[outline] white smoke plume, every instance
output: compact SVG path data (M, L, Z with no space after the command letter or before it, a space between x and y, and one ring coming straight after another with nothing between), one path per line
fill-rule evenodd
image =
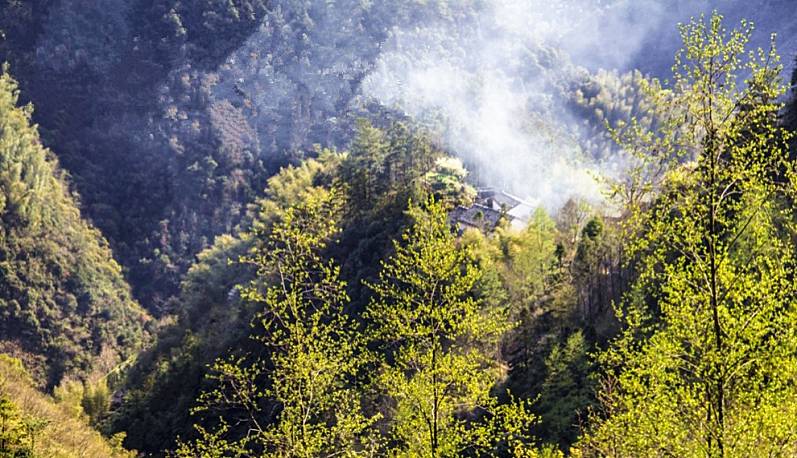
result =
M463 158L481 183L502 187L554 210L574 194L593 201L601 201L601 192L593 176L609 166L591 159L578 148L576 125L559 99L570 83L584 77L587 70L626 68L633 56L638 54L647 32L673 19L667 9L667 2L640 0L605 1L595 0L486 0L476 17L456 18L427 27L408 30L393 30L373 70L363 83L363 92L386 106L398 109L417 121L440 129L448 148Z

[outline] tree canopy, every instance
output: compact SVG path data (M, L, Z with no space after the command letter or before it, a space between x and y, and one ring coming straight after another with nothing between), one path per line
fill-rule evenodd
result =
M106 374L123 360L133 356L146 340L147 313L132 299L129 288L102 235L82 218L76 200L70 192L65 174L60 170L52 153L41 146L37 129L30 122L31 108L17 106L18 96L17 85L7 72L0 76L0 246L0 326L3 349L24 358L36 372L42 371L48 384L55 385L65 376L89 377Z

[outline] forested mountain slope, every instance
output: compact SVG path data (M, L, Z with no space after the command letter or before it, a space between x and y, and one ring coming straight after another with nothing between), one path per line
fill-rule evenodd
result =
M9 61L23 88L23 96L37 105L37 122L42 126L46 145L58 146L60 161L73 175L87 214L109 239L144 305L158 314L177 305L168 303L196 253L210 244L216 235L234 230L266 180L278 168L307 154L315 143L341 147L349 140L355 118L347 117L350 101L358 94L358 82L369 69L390 26L438 17L447 10L444 4L377 2L225 1L202 2L191 7L180 1L97 2L68 0L61 2L10 2L4 8L0 29L8 31L0 59Z
M357 280L350 282L352 301L346 308L352 313L362 309L366 300L360 278L370 278L375 274L379 258L389 251L390 241L407 221L403 213L409 199L421 199L424 191L432 189L436 180L425 176L427 172L437 170L434 159L442 153L433 149L423 137L398 123L385 131L363 123L350 154L322 151L316 159L308 159L298 166L285 168L269 180L264 196L252 208L246 230L236 237L224 236L217 238L213 246L201 254L186 276L180 297L183 308L178 322L161 333L158 345L143 354L131 371L123 404L114 415L114 430L129 432L127 444L140 450L156 452L174 445L175 435L192 436L190 408L206 383L207 365L228 351L250 349L250 323L262 309L257 305L242 299L239 288L255 277L255 268L241 259L264 246L273 224L280 220L286 210L303 202L336 183L348 187L351 197L346 208L340 241L326 251L341 260L343 271ZM448 195L446 188L440 188L441 195L453 202L461 200L460 190Z
M23 99L33 101L45 145L54 147L81 195L84 212L108 239L143 305L157 315L177 310L178 285L196 253L209 246L216 235L234 231L269 177L282 166L312 154L313 144L345 148L352 137L356 117L363 114L377 118L380 114L361 93L361 82L373 71L383 53L400 40L406 30L461 30L461 34L478 36L480 18L490 3L432 1L321 2L240 0L198 2L138 0L131 1L35 0L29 2L5 1L0 12L0 28L6 35L0 46L0 60L8 60L23 89ZM528 100L531 122L520 121L531 129L552 132L549 142L570 143L568 130L555 124L570 116L559 105L595 89L588 72L574 72L568 58L580 65L579 54L555 57L556 49L527 49L520 54L537 65L515 70L521 78L513 84L537 86L540 65L554 97ZM643 44L633 56L624 56L621 74L637 67L665 75L678 39L670 24L713 6L680 1L676 9L649 8L663 15L657 24L642 21L660 53ZM732 16L761 16L761 30L780 30L790 8L782 2L734 2L725 5ZM451 57L468 53L469 48L455 43L446 50ZM590 8L576 19L591 25ZM595 132L604 126L589 121L585 129ZM650 5L644 3L637 12L643 15ZM610 45L600 55L613 56ZM606 140L586 139L587 146Z
M54 386L65 376L92 377L105 374L122 361L135 355L146 340L148 315L132 298L119 266L114 260L106 241L98 231L81 218L77 200L71 194L66 176L52 153L41 145L37 130L30 122L31 108L17 106L18 92L15 81L6 72L0 78L0 259L0 333L3 351L21 357L36 374L39 382Z
M787 82L797 50L797 29L790 0L665 1L517 0L270 0L0 0L0 60L9 62L0 79L0 354L0 372L0 456L72 456L81 442L88 456L126 456L122 446L148 456L422 456L625 457L629 456L788 457L797 454L795 300L797 68ZM774 31L784 63L768 48Z
M37 389L34 381L18 360L2 355L0 359L0 417L2 421L0 432L0 454L11 457L29 457L76 458L80 457L101 458L132 458L136 454L121 447L122 435L108 440L87 423L84 418L75 415L74 407L58 402Z
M278 451L285 443L275 425L291 426L295 398L279 397L302 394L303 369L325 364L338 353L301 353L306 343L271 344L270 338L287 338L281 333L270 334L270 326L294 326L262 318L291 297L291 277L305 275L293 270L282 280L285 290L273 289L273 263L282 244L301 243L289 237L309 237L307 244L315 240L313 230L327 230L315 219L295 224L301 234L290 232L294 226L279 226L284 215L304 211L338 186L346 190L342 217L323 214L320 220L341 225L332 242L319 248L318 255L342 265L330 272L350 280L347 298L333 294L331 303L341 305L356 322L345 325L366 340L374 338L362 328L373 325L374 297L397 295L390 304L424 303L408 291L425 286L398 257L406 243L422 243L423 237L399 234L409 226L435 214L433 206L422 211L410 204L411 221L399 216L406 207L406 198L442 189L432 181L436 153L412 131L394 123L382 130L362 123L348 153L341 157L325 153L295 168L285 169L269 181L266 198L259 203L252 228L236 238L221 237L214 248L204 253L187 277L182 297L186 313L175 327L163 334L160 347L147 354L131 373L127 395L114 420L114 427L129 432L129 445L156 452L161 447L175 447L164 430L178 431L181 453L189 457L206 447L228 453L255 454L259 447L273 447ZM482 304L485 313L495 307L512 317L514 324L501 339L500 352L480 361L486 372L508 370L496 385L524 398L539 399L530 409L542 418L522 428L566 450L571 447L599 457L609 443L622 435L622 424L604 420L604 409L616 408L612 386L614 372L603 372L598 363L609 371L624 369L625 355L645 373L648 355L633 354L635 341L656 330L645 322L667 315L661 326L692 316L680 309L659 310L651 298L661 294L658 277L647 277L672 256L676 265L671 266L672 284L663 291L678 299L678 288L694 284L680 281L677 251L672 251L665 237L678 237L678 233L657 236L662 228L656 221L676 217L667 213L670 202L680 207L694 204L698 215L705 209L690 196L701 196L704 179L695 174L705 170L691 162L705 157L664 156L664 165L643 154L640 163L651 160L653 173L659 166L667 169L667 175L647 175L648 169L631 170L631 178L610 183L625 215L606 218L583 202L570 201L552 219L540 209L520 233L503 226L486 236L475 230L464 230L457 245L436 253L440 258L459 249L466 250L481 273L468 296ZM683 99L672 99L672 92L637 73L623 78L606 72L594 78L601 83L573 98L573 105L602 122L644 116L634 129L617 131L616 141L655 142L638 151L659 151L658 136L648 136L644 128L661 129L663 146L673 138L677 147L691 152L700 147L685 143L694 137L681 137L680 116L665 116L668 110L697 109L687 103L695 97L690 86L676 86ZM744 88L764 100L749 116L745 109L730 108L732 118L742 131L765 129L774 133L761 142L731 141L727 147L732 160L744 161L748 151L754 159L747 165L762 173L735 179L755 187L779 189L771 174L782 173L783 146L778 140L783 133L777 125L777 104L764 103L779 95L776 74L763 66L754 85ZM337 396L355 389L360 394L365 422L376 421L381 433L391 438L389 444L402 444L406 434L397 423L414 421L413 410L401 410L401 402L418 394L411 387L397 395L405 380L392 378L383 391L371 391L386 379L369 379L396 362L387 357L384 367L372 368L370 360L361 362L366 374L346 374L354 379L353 386L330 380L329 389ZM788 249L775 240L782 236L779 228L788 225L785 209L782 217L750 219L739 227L745 244L727 256L755 256L765 270L770 258L755 254L756 243L771 239L773 249L784 249L788 260ZM770 290L765 284L749 293L768 305L767 313L779 324L789 321L788 309L787 290ZM749 400L737 391L737 402L770 402L790 408L789 397L770 396L768 389L790 391L784 384L749 386L750 393L764 393ZM359 424L349 442L340 442L335 430L318 430L318 434L336 441L334 447L366 447ZM731 209L752 209L772 205L766 214L779 215L781 198L748 206L727 202ZM648 431L624 440L631 450L651 450L641 437L651 437ZM649 447L700 447L665 436ZM728 313L740 313L749 300L723 297ZM688 436L688 417L670 416L672 430ZM454 185L458 192L437 195L442 201L465 203L468 193ZM650 201L639 200L639 195L652 192L647 186L661 186L665 193ZM420 269L428 261L432 272L436 264L420 251L410 264ZM612 155L614 149L595 132L596 150ZM290 348L297 352L295 366L286 365L280 354ZM296 379L282 379L276 386L270 377L296 370ZM793 343L785 334L783 340L768 343L787 351ZM422 374L427 363L414 362L409 374ZM752 441L738 446L747 447L759 440L754 432L739 432ZM672 332L679 343L679 328L662 327L662 338ZM341 332L302 328L299 322L292 332ZM624 386L623 395L633 398L637 385ZM376 275L386 265L393 266L386 278ZM623 340L615 338L623 326L635 332L621 335ZM630 243L637 237L648 243L638 248ZM285 392L274 387L286 384L298 390ZM609 348L598 361L590 353ZM787 427L772 432L787 437L791 430ZM648 208L664 212L649 220ZM701 434L711 434L716 425L710 423ZM478 349L493 348L494 343L475 344ZM375 411L387 418L386 423L371 415ZM387 286L398 277L403 287ZM772 332L784 332L785 328L775 323ZM696 244L700 250L700 237L683 242ZM700 399L696 399L696 411L705 407ZM785 440L783 450L791 450L792 442ZM400 329L409 320L392 322ZM722 133L736 139L735 129ZM257 397L257 401L247 402L247 393ZM763 417L754 417L755 423L770 421ZM337 292L334 276L328 286ZM693 383L690 378L669 383ZM628 230L641 231L628 239ZM246 441L247 431L254 432L251 441ZM761 274L744 271L751 279ZM779 377L789 377L785 372L771 373ZM744 323L728 320L728 327ZM412 385L422 391L424 381ZM332 316L322 326L337 322ZM644 421L632 427L650 427ZM294 447L312 447L312 441ZM413 339L402 335L395 342ZM756 326L769 326L764 318ZM383 354L392 354L389 343ZM386 222L396 225L384 231ZM345 353L349 341L341 341ZM308 299L323 301L324 295ZM752 199L757 193L744 191ZM743 416L744 409L731 412ZM668 201L683 195L685 200ZM151 430L149 424L163 425ZM421 357L410 352L408 358ZM186 428L192 421L196 429ZM310 274L322 271L313 267Z

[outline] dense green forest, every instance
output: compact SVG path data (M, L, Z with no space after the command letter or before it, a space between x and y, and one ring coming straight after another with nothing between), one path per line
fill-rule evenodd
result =
M568 0L549 5L533 0L438 1L156 0L0 0L0 228L0 457L354 457L797 457L797 214L797 25L789 17L792 5L783 0L656 4ZM601 40L614 29L636 45ZM579 18L573 27L562 24L560 14Z
M102 377L124 360L135 356L146 340L149 316L132 298L119 266L114 260L105 240L97 230L82 220L74 197L70 194L66 180L51 152L41 147L36 129L30 125L30 109L17 106L18 91L14 80L6 73L0 76L1 161L0 178L2 184L0 241L2 265L1 290L3 351L25 359L32 371L39 373L41 381L51 387L69 376Z

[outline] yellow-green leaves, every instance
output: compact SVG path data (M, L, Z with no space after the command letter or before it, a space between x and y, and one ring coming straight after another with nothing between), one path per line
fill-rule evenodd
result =
M790 135L777 125L778 97L782 92L779 63L774 50L744 54L752 26L743 22L740 29L725 30L721 16L716 14L681 27L684 48L676 59L674 83L666 105L658 105L661 122L625 138L634 148L649 148L650 160L642 154L641 161L663 166L660 180L650 198L630 211L628 252L633 256L638 278L619 311L627 329L600 358L606 372L601 395L604 412L583 442L585 452L598 456L661 456L708 457L793 456L797 451L797 424L782 419L795 409L797 394L793 371L797 345L793 331L795 319L794 249L787 229L792 223L793 188L787 185L793 168L784 145Z
M386 356L375 379L375 385L388 406L387 425L391 456L414 457L453 457L468 453L489 457L500 449L519 453L528 445L529 439L525 434L534 420L524 401L500 407L490 390L503 371L495 355L499 339L510 326L505 308L488 306L474 297L474 288L483 274L467 246L460 246L451 231L444 207L431 199L423 207L414 205L409 210L414 223L405 231L400 242L395 242L395 254L384 262L378 281L369 285L375 294L365 314L371 325L371 337ZM481 420L466 421L466 416L485 417Z
M307 194L302 203L291 208L271 227L258 230L257 234L268 239L265 245L258 245L243 260L255 266L259 277L241 289L242 298L264 307L253 325L253 339L260 345L256 354L226 357L217 361L211 368L210 378L215 386L201 395L195 410L211 417L220 411L219 425L214 431L197 426L200 439L191 444L182 443L177 452L178 456L241 456L310 457L357 456L371 452L373 439L369 437L371 425L376 418L362 414L359 394L351 384L362 364L363 347L355 339L356 326L342 308L349 302L344 283L339 278L339 267L323 258L323 250L339 231L338 222L343 202L339 190L320 189Z

